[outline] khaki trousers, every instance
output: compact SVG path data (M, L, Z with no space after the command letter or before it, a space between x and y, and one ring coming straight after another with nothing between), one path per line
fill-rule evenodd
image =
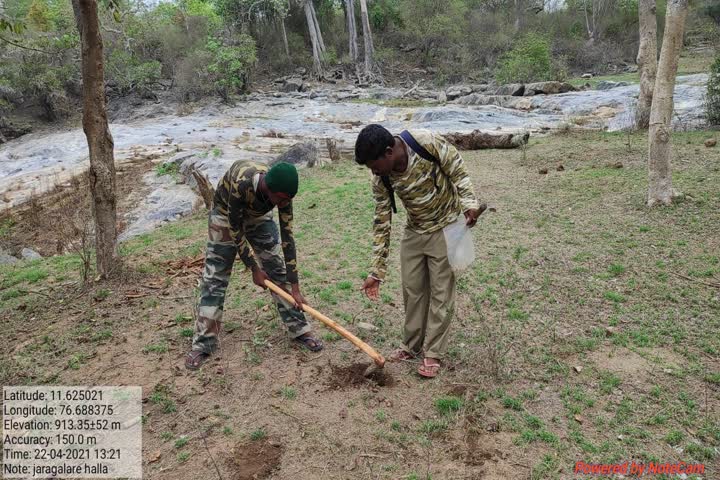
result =
M401 271L404 303L406 315L404 333L403 349L413 354L418 354L423 350L426 357L441 359L446 352L449 338L449 329L454 310L456 280L447 257L447 247L442 229L430 234L420 234L406 228L401 245Z

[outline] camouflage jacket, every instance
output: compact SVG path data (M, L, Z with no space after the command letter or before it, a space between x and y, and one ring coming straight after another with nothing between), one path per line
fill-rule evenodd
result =
M264 173L268 171L268 166L245 161L237 161L230 168L219 182L215 193L214 202L216 208L223 214L227 216L230 224L231 233L238 247L238 255L246 266L251 269L257 265L244 233L243 224L244 220L261 217L273 209L274 205L260 193L255 191L253 177L258 173ZM298 282L296 250L292 229L293 214L292 201L285 208L279 208L279 216L281 243L286 265L288 282L294 284Z
M455 221L462 212L479 207L472 184L458 150L442 137L429 131L418 130L409 132L427 151L440 161L440 165L422 158L406 145L408 152L408 164L405 172L390 174L390 181L397 196L402 202L407 212L407 228L417 233L424 234L435 232ZM372 275L383 280L387 269L387 258L389 250L392 212L389 193L379 176L372 175L372 188L375 204Z

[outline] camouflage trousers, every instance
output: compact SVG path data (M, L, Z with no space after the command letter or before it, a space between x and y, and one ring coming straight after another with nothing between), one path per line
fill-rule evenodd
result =
M237 253L237 244L233 237L227 217L213 208L210 213L208 227L209 234L199 300L195 314L196 321L192 349L211 353L217 348L227 287L230 279L232 269ZM272 211L263 216L245 221L240 235L244 235L254 252L256 260L273 282L289 290L290 286L287 282L285 264L281 247L278 228L273 219ZM309 332L311 328L303 313L281 298L272 294L275 303L281 318L288 330L290 337L294 338Z

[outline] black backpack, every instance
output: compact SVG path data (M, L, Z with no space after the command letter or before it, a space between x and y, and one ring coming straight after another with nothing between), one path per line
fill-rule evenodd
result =
M442 172L442 168L440 165L440 161L423 147L407 130L403 130L399 135L412 150L422 158L438 165L438 166ZM384 175L379 177L389 193L390 200L393 213L397 213L397 209L395 199L394 190L391 184L389 176ZM436 188L438 188L436 176L433 178Z

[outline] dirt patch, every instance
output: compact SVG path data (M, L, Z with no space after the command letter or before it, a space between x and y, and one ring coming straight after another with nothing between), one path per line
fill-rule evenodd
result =
M650 372L651 368L646 360L638 354L626 349L619 349L611 353L607 351L600 350L592 352L588 355L588 359L594 363L600 368L604 370L608 370L612 372L632 376Z
M377 369L371 372L368 377L363 376L370 363L355 363L347 367L331 366L332 370L331 377L327 385L332 389L343 389L349 387L354 387L368 384L383 387L391 387L396 383L393 377L382 369Z
M232 480L252 480L263 479L269 477L275 469L279 467L283 450L280 444L267 439L260 439L262 440L253 441L246 443L238 444L232 449L231 456L228 460L228 466L232 472Z

